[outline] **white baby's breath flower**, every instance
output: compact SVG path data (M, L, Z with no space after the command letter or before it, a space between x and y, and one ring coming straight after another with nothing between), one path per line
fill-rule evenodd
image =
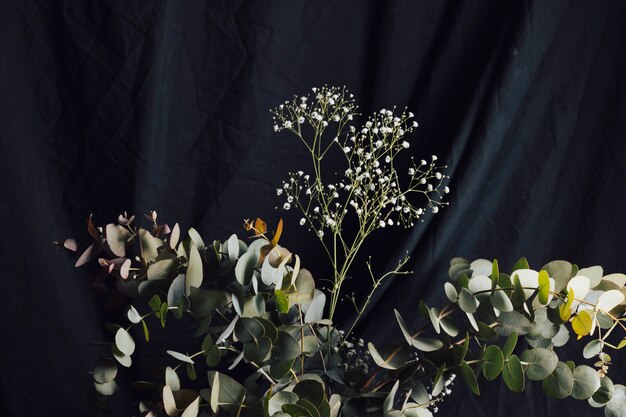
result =
M283 209L288 210L291 208L291 204L286 202L285 204L284 202Z
M301 218L299 223L302 227L306 222L306 219L305 218Z

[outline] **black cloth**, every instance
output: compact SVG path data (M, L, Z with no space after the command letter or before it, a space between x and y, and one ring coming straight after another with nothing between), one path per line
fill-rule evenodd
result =
M269 109L288 98L324 84L346 86L354 93L364 115L383 107L408 106L420 124L409 152L419 159L435 154L450 167L450 206L409 231L381 231L367 248L377 271L383 271L408 249L414 276L397 278L384 287L358 333L375 341L402 337L392 315L395 306L412 326L417 323L417 302L423 298L432 306L442 302L449 258L456 256L495 258L508 267L522 255L536 268L553 259L567 259L582 266L603 265L607 272L625 271L626 141L626 3L619 1L434 1L116 1L5 1L0 2L0 162L2 238L0 242L1 299L0 360L0 415L8 417L35 416L91 416L84 392L92 377L87 373L106 348L97 342L111 340L103 325L111 319L90 287L88 269L74 269L71 261L57 251L51 241L71 237L88 242L84 221L92 212L97 224L106 224L124 210L140 215L156 209L163 220L197 228L208 241L243 232L241 219L259 216L273 224L282 216L286 223L282 240L318 278L326 276L319 244L299 227L297 213L275 211L280 202L274 191L289 172L307 167L307 153L295 138L273 134ZM440 416L602 416L581 401L547 399L535 382L522 394L510 394L501 382L483 384L481 397L473 397L458 378L452 396L438 407ZM136 415L133 394L124 390L113 397L111 415ZM624 384L625 359L617 352L610 377ZM362 267L357 265L348 290L363 294ZM134 371L119 376L126 390Z

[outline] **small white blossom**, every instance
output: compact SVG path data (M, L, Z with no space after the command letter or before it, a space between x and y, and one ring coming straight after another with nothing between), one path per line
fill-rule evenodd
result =
M409 142L405 141L402 142L402 147L405 148L405 149L410 147L410 146Z
M445 186L444 189L444 193L448 194L450 191L449 187L447 186Z
M302 227L306 222L306 219L305 218L301 218L299 223Z
M286 202L285 204L284 202L283 209L288 210L291 208L291 204Z
M432 208L432 212L434 213L438 213L439 209L440 208L436 206Z

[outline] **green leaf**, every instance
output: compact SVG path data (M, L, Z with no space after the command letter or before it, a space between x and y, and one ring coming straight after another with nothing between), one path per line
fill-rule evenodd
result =
M186 270L185 289L185 294L189 296L191 293L191 287L198 288L201 286L203 279L203 267L201 258L198 250L195 245L191 245L190 247L187 271Z
M277 309L280 313L287 314L289 310L289 302L287 296L279 289L275 289L275 301Z
M117 367L116 363L112 360L107 358L102 358L97 361L94 367L93 373L93 377L94 381L100 384L104 384L113 381L117 374Z
M499 278L499 268L497 259L494 259L492 265L492 272L491 276L492 284L491 288L492 294L492 296L498 284Z
M149 265L147 271L147 276L148 280L159 280L166 279L173 270L176 265L176 261L172 259L163 259Z
M186 366L186 371L188 376L190 380L194 381L198 378L197 377L194 365L190 363L187 363Z
M559 260L555 260L543 266L542 269L547 271L550 277L552 277L555 281L555 291L560 292L566 287L567 283L572 275L572 264L566 261Z
M151 235L147 230L143 229L139 229L138 234L139 236L141 257L146 265L158 257L158 252L159 240Z
M496 290L490 297L490 302L492 306L499 310L503 312L508 312L513 311L514 307L511 301L507 295L504 290Z
M129 230L118 224L111 223L106 226L106 239L110 249L116 257L121 258L126 257L125 250L125 246L127 241L131 234Z
M135 349L135 343L131 335L123 328L119 328L116 333L115 338L115 344L121 353L131 356Z
M375 363L382 368L394 370L399 368L404 365L409 356L407 350L396 347L385 347L377 348L370 342L368 345L368 349Z
M556 368L559 362L556 353L550 350L543 348L536 348L524 351L522 355L521 360L527 364L525 372L529 379L537 381L547 378Z
M180 390L180 380L175 370L172 368L168 366L165 371L165 385L167 385L173 390L171 391L176 391Z
M194 364L194 363L193 359L188 356L188 355L178 352L170 350L167 350L166 353L178 360L179 360L186 363Z
M285 404L292 404L296 402L299 398L295 393L282 390L278 392L271 396L268 402L268 415L272 416L276 413L282 411L282 406Z
M298 398L307 400L317 407L320 407L322 403L325 398L325 389L322 383L316 380L310 379L308 380L303 380L296 384L293 389L293 393L297 394Z
M123 353L118 349L117 345L113 344L112 346L111 344L111 350L114 357L121 365L128 368L132 365L132 357Z
M516 355L510 355L504 364L502 371L502 377L506 385L511 391L516 392L521 392L524 390L525 380L523 369L521 363L519 359Z
M280 379L288 375L295 360L289 360L291 361L280 362L276 362L271 364L269 370L270 375L275 379Z
M172 306L176 306L180 304L182 299L186 296L186 287L185 280L186 278L184 274L179 274L172 282L168 290L167 299L167 303Z
M206 362L207 366L212 367L214 367L218 365L220 361L221 357L220 348L216 345L210 345L212 346L208 347L205 353L206 357Z
M445 364L441 364L438 368L434 378L433 377L431 396L435 397L439 395L445 387L444 379L443 378L443 374L446 368Z
M165 327L166 320L168 309L168 304L164 302L164 303L161 304L159 315L160 320L162 327Z
M601 387L601 379L596 371L591 367L584 365L580 365L573 370L573 387L571 395L574 399L585 400L593 396L596 391Z
M574 383L573 375L571 370L564 362L558 362L557 366L553 372L546 378L544 380L542 385L545 392L551 397L559 399L563 399L570 395L572 391Z
M427 352L435 351L441 349L444 343L437 339L430 338L424 337L413 337L410 333L403 319L398 311L394 309L394 312L396 316L396 319L403 334L407 343L422 351ZM426 307L426 308L428 312L428 308Z
M610 401L606 404L605 409L605 417L626 417L626 388L622 385L615 385L613 394Z
M253 269L256 265L258 259L257 255L253 252L246 252L239 258L235 266L235 276L237 280L241 285L246 286L250 284L252 277L253 273Z
M207 247L206 246L200 235L193 227L188 230L188 234L194 246L196 246L198 250L203 250Z
M511 299L513 306L517 308L521 307L524 303L526 299L525 293L522 285L518 275L516 274L513 279L513 283L514 289Z
M150 339L149 332L146 322L143 320L141 321L144 337L146 342L149 342Z
M598 355L602 350L603 346L602 341L598 339L595 339L591 341L584 347L583 352L583 357L587 359L593 358L594 357Z
M200 289L192 287L190 297L191 311L198 316L203 318L209 316L214 310L214 309L228 304L229 300L225 292L221 291Z
M385 399L383 405L383 410L384 412L388 412L392 410L394 404L395 396L397 392L399 385L399 379L398 381L397 379L392 388Z
M467 313L472 313L476 312L479 302L470 291L466 288L462 288L460 292L459 297L458 304L461 309L462 310Z
M249 362L253 362L259 364L267 360L270 354L272 347L272 343L270 339L266 337L262 337L257 340L254 340L244 344L244 350L243 348L244 358Z
M238 382L232 378L224 374L214 371L208 371L208 379L211 384L211 397L207 400L211 403L211 408L218 405L232 416L236 416L240 415L246 396L245 388ZM216 398L214 398L215 394L215 390L217 393Z
M475 374L471 367L465 361L461 361L460 367L461 375L465 381L469 386L473 393L478 396L480 393L478 385Z
M456 289L452 283L448 282L447 281L444 285L444 290L446 295L450 302L455 303L457 302L458 298L458 293Z
M161 300L158 294L155 294L149 301L148 303L151 308L153 311L154 312L159 312L160 310L161 304Z
M183 412L181 416L182 417L197 417L199 412L200 402L200 397L198 397L188 405Z
M94 382L94 387L97 393L104 396L110 396L114 394L118 389L119 388L115 380L114 380L104 383L99 383L95 381Z
M241 318L235 325L234 333L237 339L242 342L248 342L252 340L256 340L261 338L264 334L264 328L262 324L258 321L252 318Z
M483 355L483 359L482 368L484 376L488 380L492 380L496 379L502 370L504 365L504 356L502 351L499 347L494 345L490 345L485 348Z
M529 264L526 258L525 257L521 257L514 265L512 269L512 272L517 270L520 269L530 269Z
M531 322L522 314L516 311L511 311L509 312L502 312L498 318L498 326L494 329L500 336L507 336L514 332L520 335L525 335L531 330L532 326Z
M276 360L285 362L297 358L301 353L299 344L294 337L287 333L283 331L278 331L278 336L272 347L272 355Z
M548 272L544 270L540 270L538 276L538 300L541 305L547 305L549 298L550 284Z
M612 398L614 391L614 385L612 381L607 375L600 379L601 387L593 394L592 399L596 402L600 404L604 404L608 402Z
M514 350L518 340L518 336L516 332L512 331L508 336L503 348L503 353L506 358L507 358L511 355Z

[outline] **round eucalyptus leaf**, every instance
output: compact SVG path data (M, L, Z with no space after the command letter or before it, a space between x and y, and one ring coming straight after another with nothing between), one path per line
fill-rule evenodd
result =
M502 312L509 312L514 310L513 305L510 299L503 290L496 290L490 297L490 301L491 305Z
M576 399L583 400L589 399L601 386L600 378L597 372L591 367L585 365L581 365L576 367L573 373L574 384L572 389L571 396Z
M527 377L531 380L539 381L544 379L547 377L556 369L559 362L556 353L550 350L543 348L536 348L524 351L521 357L521 361L527 363L525 372Z
M180 390L180 380L178 376L178 375L174 369L168 366L165 371L165 385L167 385L173 390L171 391L176 391Z
M532 326L531 322L522 314L517 311L511 311L509 312L502 312L498 318L498 326L494 329L500 336L507 336L514 332L520 335L525 335L531 330Z
M213 344L209 347L208 347L206 353L205 351L206 358L206 362L207 366L212 367L216 367L219 363L221 358L221 354L220 350L218 346Z
M251 318L244 318L239 319L234 328L234 333L237 339L242 342L248 342L252 340L256 340L261 338L264 334L264 326L260 322L255 319Z
M516 355L510 355L504 364L502 371L502 377L506 385L511 391L516 392L521 392L524 390L525 380L523 368L521 363L519 359Z
M272 346L272 343L270 339L266 337L262 337L259 339L250 341L244 344L243 353L244 353L244 357L247 361L259 364L265 361L269 358Z
M269 399L268 404L268 412L269 416L273 416L276 413L282 412L282 406L285 404L294 404L300 398L295 393L282 390L276 393Z
M307 400L317 407L320 407L325 398L325 389L323 384L315 380L311 379L309 380L303 380L298 383L294 386L293 391L299 398Z
M569 340L570 335L568 329L565 325L561 324L559 327L559 331L557 333L552 339L552 343L553 343L555 347L560 347L565 345Z
M323 318L323 315L326 299L325 293L319 292L308 307L305 315L304 320L307 323L313 323L319 321Z
M450 302L455 303L457 302L458 298L458 293L456 289L452 283L448 282L444 283L444 288L445 294L450 301Z
M115 338L115 344L120 352L126 355L132 355L135 349L135 343L131 335L123 328L119 328L116 333Z
M250 284L253 274L253 269L256 265L258 258L254 252L246 252L239 258L236 264L235 269L235 276L237 280L241 285L246 286Z
M595 339L591 341L584 347L583 352L583 357L587 359L588 359L592 358L596 356L602 351L603 345L601 340Z
M607 403L612 397L614 392L614 385L612 381L609 377L605 376L599 379L601 384L599 389L593 394L592 398L596 403L603 404Z
M440 324L445 333L452 337L456 337L458 335L459 331L457 326L454 320L448 317L447 317L440 320Z
M290 334L283 331L278 331L278 336L272 347L272 354L278 361L285 362L289 361L296 358L300 355L300 346L298 342Z
M485 348L483 355L483 359L482 368L484 376L488 380L493 380L498 377L503 368L504 364L504 356L502 350L498 346L494 345L490 345Z
M103 358L98 360L94 367L93 374L93 378L95 382L102 384L110 382L116 377L117 373L117 367L114 361L107 358Z
M115 359L123 366L129 368L132 364L132 357L121 352L115 344L114 343L111 347L112 353Z
M94 387L97 393L104 396L110 396L114 394L118 389L118 386L115 380L114 380L104 383L99 383L95 381L94 382Z
M269 369L269 373L273 378L278 380L288 375L294 363L294 359L289 361L280 362L282 361L276 362L271 364Z
M467 313L475 313L479 304L478 300L474 296L468 289L462 288L459 295L458 304L461 309L462 310Z
M564 362L558 362L557 366L553 372L547 377L543 381L542 385L545 392L551 397L559 399L564 399L572 393L574 382L573 374L570 368Z
M271 341L275 341L278 335L278 333L275 325L270 321L261 317L254 318L264 327L264 336L268 337Z
M238 237L234 234L230 236L231 237L227 240L226 245L227 249L229 258L233 264L239 257L239 251L240 247Z
M605 410L605 417L626 417L626 388L622 385L614 385L614 392L610 401L606 403Z
M142 320L141 316L134 306L130 305L127 312L127 317L131 323L137 324L138 323Z

